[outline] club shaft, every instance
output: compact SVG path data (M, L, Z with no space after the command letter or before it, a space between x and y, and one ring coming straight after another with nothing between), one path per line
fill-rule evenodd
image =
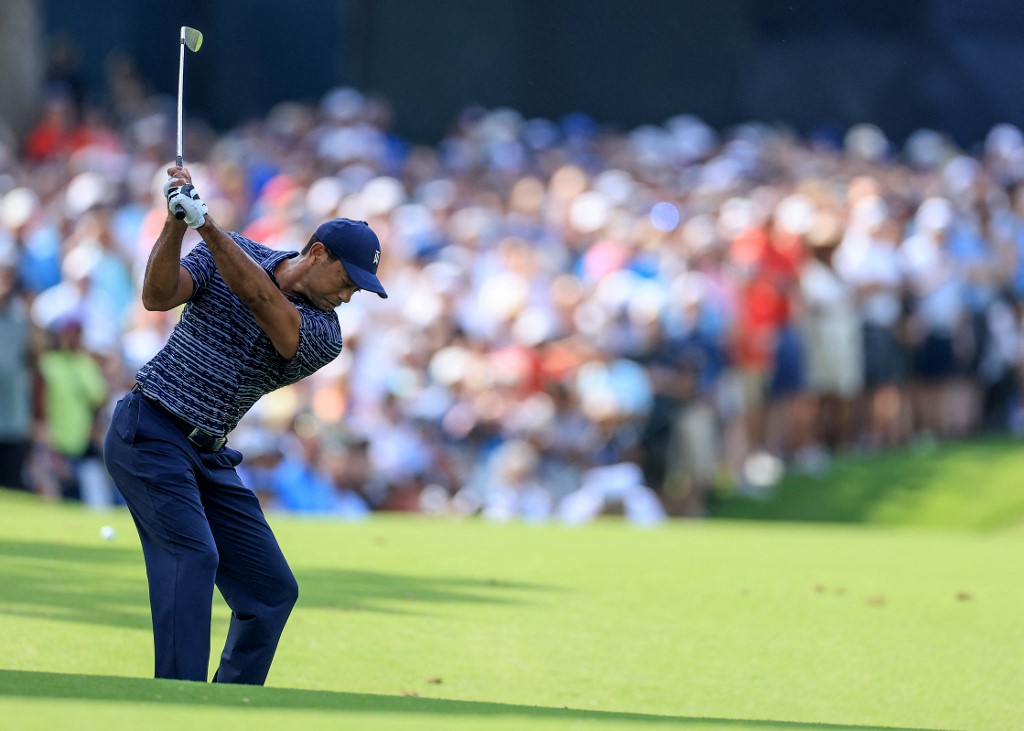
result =
M183 81L184 59L185 45L183 33L179 45L179 68L178 87L177 110L177 135L176 162L177 166L181 167L183 163Z

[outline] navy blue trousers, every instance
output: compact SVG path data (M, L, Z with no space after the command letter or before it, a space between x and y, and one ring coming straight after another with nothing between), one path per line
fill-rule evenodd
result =
M109 473L131 512L140 536L147 570L154 636L155 677L206 681L209 669L212 602L215 585L232 611L229 632L213 682L264 684L283 629L298 595L297 583L266 520L256 496L242 484L235 470L243 455L227 447L216 453L198 451L165 412L134 390L117 402L104 446L104 457Z

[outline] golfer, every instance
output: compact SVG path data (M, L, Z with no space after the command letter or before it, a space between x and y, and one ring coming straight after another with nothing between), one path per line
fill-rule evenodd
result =
M103 449L106 466L132 514L141 539L149 585L157 677L203 681L208 677L213 589L216 585L232 612L229 633L213 682L263 684L298 592L297 583L253 493L243 485L235 470L243 455L228 445L228 434L261 395L306 377L338 356L343 342L335 309L362 289L387 297L376 274L380 256L379 239L365 222L337 219L322 224L299 253L274 250L217 227L183 167L171 167L164 189L169 214L148 260L141 296L145 309L165 311L185 304L181 318L162 350L138 371L136 386L117 403ZM180 257L186 227L196 229L203 238L185 258Z

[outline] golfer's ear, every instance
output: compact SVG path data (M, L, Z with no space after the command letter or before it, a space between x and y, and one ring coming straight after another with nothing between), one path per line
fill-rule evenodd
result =
M328 251L324 243L316 240L310 248L310 257L318 261L328 258Z

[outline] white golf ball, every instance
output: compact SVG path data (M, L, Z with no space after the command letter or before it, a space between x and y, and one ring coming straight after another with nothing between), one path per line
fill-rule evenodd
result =
M100 536L105 540L113 540L116 536L116 531L112 526L106 525L100 529Z

